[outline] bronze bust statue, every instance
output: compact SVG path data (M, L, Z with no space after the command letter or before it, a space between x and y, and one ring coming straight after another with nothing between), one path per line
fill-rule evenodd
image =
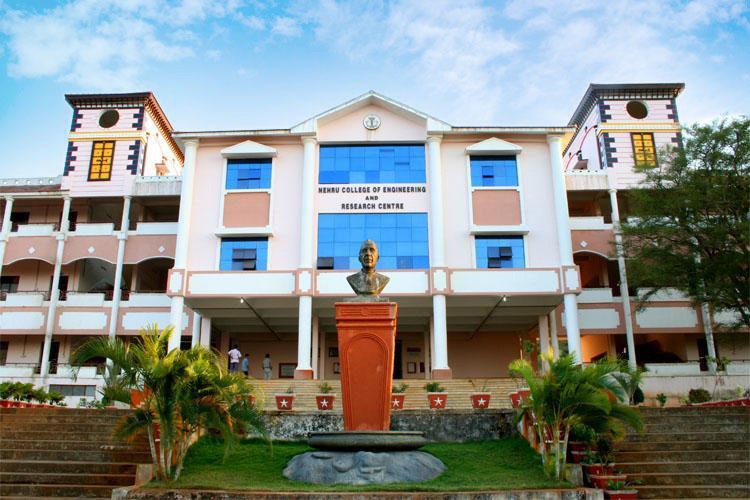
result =
M365 240L362 244L359 253L359 260L362 265L361 271L351 275L347 276L347 281L357 295L356 300L366 300L375 301L380 300L379 295L388 283L390 278L374 271L379 257L377 246L373 240Z

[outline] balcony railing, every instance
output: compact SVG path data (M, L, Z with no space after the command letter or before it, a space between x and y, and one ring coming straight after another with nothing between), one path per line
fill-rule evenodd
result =
M9 290L7 291L0 291L0 301L6 302L6 305L17 305L21 306L26 305L41 305L41 302L49 301L51 294L49 290ZM35 304L38 300L39 304Z

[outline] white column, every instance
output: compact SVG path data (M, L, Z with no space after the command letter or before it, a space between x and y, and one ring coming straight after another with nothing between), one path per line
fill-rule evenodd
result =
M542 367L545 372L549 370L549 364L547 359L550 349L549 324L547 315L542 315L538 317L538 327L539 333L542 364Z
M556 311L554 310L549 313L548 318L549 316L550 335L553 352L554 359L557 359L559 356L559 346L557 326Z
M326 361L328 357L327 337L327 333L323 331L319 331L319 346L320 356L318 362L318 378L322 380L326 380Z
M426 332L424 332L424 346L423 350L424 354L425 378L428 379L430 378L431 368L431 339L432 323L430 323L430 326Z
M2 270L7 241L11 230L11 220L10 222L14 198L9 196L5 198L5 206L2 221L2 228L0 231L0 277L2 274Z
M312 361L313 379L319 379L319 361L320 357L319 344L319 334L320 334L318 325L319 325L318 317L314 316L312 319L312 346L311 344Z
M191 348L194 347L200 343L200 336L202 323L201 316L198 312L194 311L193 314L192 329Z
M200 337L200 345L206 347L210 347L211 337L211 318L209 317L201 316Z
M315 155L317 143L316 139L312 137L306 137L302 139L304 148L303 159L302 185L300 219L300 250L299 269L313 270L313 237L314 215L313 203L315 180ZM298 362L295 372L295 378L311 378L313 373L311 365L312 298L309 294L299 297L298 330Z
M176 241L174 269L186 270L194 185L197 151L199 143L198 139L192 139L185 142L185 151L181 185L180 203L178 219L178 229ZM174 327L174 331L169 341L169 350L179 349L183 326L184 296L172 296L170 310L170 324Z
M628 364L631 369L636 369L636 357L633 326L630 300L625 261L622 236L620 230L620 224L619 207L616 189L609 189L612 216L611 215L614 228L615 242L620 280L620 290L622 301L625 326L628 355Z
M561 160L561 136L547 136L549 149L555 209L559 254L561 266L574 266L566 189L564 175ZM581 342L578 318L577 300L575 293L564 293L565 321L569 352L573 354L577 363L581 363Z
M705 302L701 304L701 314L707 346L708 368L711 373L715 374L717 370L717 361L713 332L712 321L708 305Z
M71 201L70 197L65 197L63 207L60 226L60 230L56 236L57 242L56 256L51 286L50 297L50 303L47 318L40 370L40 374L43 378L48 375L49 367L49 359L54 329L54 324L59 296L58 290L62 264L65 241L69 224L68 220Z
M428 146L430 207L430 261L433 268L445 267L444 205L442 179L441 152L441 137L431 136L427 139ZM451 378L451 372L448 363L446 304L445 295L436 293L433 297L433 341L434 353L432 371L433 376L440 378Z
M111 313L111 317L108 334L110 338L115 338L118 324L118 318L121 299L121 290L125 248L128 235L129 217L131 202L131 196L125 196L123 206L121 228L117 235L118 241L118 249L113 288L113 295Z

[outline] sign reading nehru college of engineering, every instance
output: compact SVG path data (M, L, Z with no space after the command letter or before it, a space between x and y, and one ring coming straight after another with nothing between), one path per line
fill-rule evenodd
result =
M324 213L349 212L427 212L429 205L429 196L425 184L331 184L329 185L319 185L317 191L317 203L318 211Z

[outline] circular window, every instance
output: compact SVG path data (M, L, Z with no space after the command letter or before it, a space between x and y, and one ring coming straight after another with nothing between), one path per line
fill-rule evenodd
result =
M639 101L631 101L627 103L626 108L627 113L632 117L637 119L641 119L645 118L648 114L648 110L645 104Z
M105 128L109 128L113 126L118 122L119 118L119 114L117 110L111 109L103 112L99 119L99 123L100 127Z

